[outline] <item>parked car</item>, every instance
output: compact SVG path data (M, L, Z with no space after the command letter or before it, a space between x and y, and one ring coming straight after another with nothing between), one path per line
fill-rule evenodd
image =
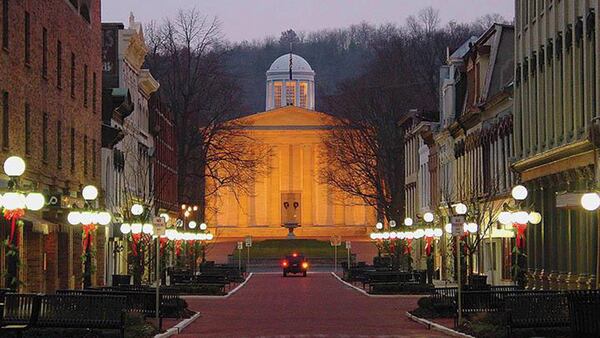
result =
M296 274L303 274L304 277L306 277L309 266L308 262L302 254L294 253L286 256L282 262L283 276L286 277L289 273Z

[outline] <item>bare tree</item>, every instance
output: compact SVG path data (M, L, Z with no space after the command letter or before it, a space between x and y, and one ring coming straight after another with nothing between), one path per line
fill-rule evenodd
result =
M404 131L399 124L405 114L411 109L418 109L429 121L436 117L428 112L437 110L439 67L445 60L446 46L458 46L471 32L467 31L462 34L451 34L448 28L437 28L436 11L427 9L414 22L427 28L412 30L409 26L399 31L386 29L387 35L380 35L370 44L375 51L375 60L366 68L366 74L344 84L338 94L328 98L327 107L331 111L340 127L330 131L325 140L328 162L323 164L324 181L351 196L359 197L367 204L376 207L379 219L398 220L404 217Z
M489 13L491 14L486 14L476 19L473 23L474 28L478 30L484 31L491 27L492 25L497 24L509 24L511 23L507 20L501 15L497 13Z
M198 217L203 221L205 217L207 197L216 192L220 186L235 186L243 189L250 181L252 172L261 160L255 153L251 151L249 136L242 133L234 120L239 109L240 93L235 81L226 71L223 60L226 56L226 51L223 46L219 20L202 15L195 9L187 11L180 10L175 19L166 19L160 26L151 25L152 29L147 32L151 52L147 58L151 68L161 83L164 99L168 102L176 117L178 150L178 186L181 202L199 204Z

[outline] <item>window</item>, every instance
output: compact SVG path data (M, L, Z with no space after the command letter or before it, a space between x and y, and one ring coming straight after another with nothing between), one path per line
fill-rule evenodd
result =
M274 107L277 108L278 108L282 106L282 82L278 81L276 82L274 82L274 100L275 98Z
M93 113L96 113L97 94L97 79L96 74L94 71L92 82L93 80L92 89L92 109Z
M57 86L58 88L62 88L62 44L60 40L58 40L57 43L56 64Z
M29 12L25 11L24 26L24 34L25 34L24 38L25 42L24 51L25 64L29 65L31 60L30 59L31 55L30 50L31 41L30 36L30 16Z
M80 8L80 14L84 19L86 21L89 23L91 22L90 17L90 11L88 5L84 3L83 2Z
M84 175L87 175L88 173L88 139L87 135L84 135L83 148L83 159L84 171Z
M25 103L25 119L24 123L25 135L25 151L26 155L30 155L31 153L31 123L30 119L31 119L30 105L27 103Z
M57 168L61 169L62 167L62 122L58 119L56 129L57 127L56 134L56 142L57 162Z
M96 177L96 168L97 164L96 160L97 156L96 149L96 141L94 138L92 141L92 154L91 152L92 160L92 176L95 177Z
M286 105L296 105L296 81L292 81L294 82L286 82Z
M84 64L84 83L83 87L84 91L83 95L84 97L84 106L87 107L88 105L88 65L86 64Z
M8 0L2 0L2 33L2 46L4 49L8 49L9 45L9 11Z
M70 135L70 169L73 174L75 171L75 129L73 128L71 128Z
M71 96L74 97L75 97L75 67L76 63L75 54L73 53L71 53L71 70L70 74L71 86Z
M8 149L9 145L9 96L8 92L4 92L2 98L2 145L4 149Z
M301 82L300 83L300 102L299 106L304 108L308 108L307 102L308 84L308 83L303 81Z
M42 138L43 148L42 146L43 154L42 159L44 163L48 162L49 149L48 148L48 113L44 113L43 115L42 128Z
M48 71L48 67L47 69L48 63L48 33L46 28L43 28L42 47L43 47L42 60L42 76L47 79Z

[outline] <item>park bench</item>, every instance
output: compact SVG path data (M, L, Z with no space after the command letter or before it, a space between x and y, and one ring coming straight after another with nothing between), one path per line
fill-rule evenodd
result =
M12 290L7 288L0 288L0 312L1 314L3 310L4 300L4 295L10 292L12 292Z
M506 315L506 325L508 337L512 337L512 329L517 328L546 328L569 327L570 323L568 301L566 293L559 293L555 292L551 293L543 292L518 294L505 297L504 304ZM598 322L598 317L594 319Z
M418 284L418 282L415 282L412 274L408 272L396 271L376 271L367 273L368 279L366 283L369 287L368 289L370 293L375 292L381 292L387 290L396 290L401 289L410 285Z
M23 331L32 328L45 328L86 329L119 330L120 336L124 337L125 318L124 317L125 297L98 295L59 295L14 294L5 294L5 304L0 331L16 332L20 337Z
M368 280L368 273L376 271L374 267L370 266L364 266L360 267L352 267L345 272L345 278L348 282L353 283L357 282L363 285L363 289L365 284L367 284Z
M228 282L233 283L242 283L245 279L242 272L236 267L225 265L216 265L213 266L201 268L201 274L216 275L222 275L226 276Z
M571 320L571 329L573 337L596 337L600 336L600 290L578 290L576 291L571 291L567 294L569 306L569 312Z
M4 300L3 315L0 324L0 332L16 332L20 338L22 331L23 331L29 328L34 324L37 313L37 309L39 309L39 299L37 294L22 294L6 293L4 296Z
M199 275L194 276L193 283L197 285L201 285L211 287L215 287L224 292L226 286L230 283L226 275L221 273L203 273Z
M74 290L57 290L56 293L63 295L71 295L75 296L80 295L120 296L125 297L126 303L124 309L129 313L136 313L146 317L156 317L156 296L155 291L150 290L146 291L133 291L111 290L78 289ZM176 294L171 292L162 292L159 294L160 300L159 327L162 327L162 318L181 317L185 304L183 300Z
M118 330L121 337L124 337L125 325L124 313L126 297L122 296L94 295L75 296L73 295L58 295L46 295L40 296L39 309L34 325L37 328L74 328L112 330Z

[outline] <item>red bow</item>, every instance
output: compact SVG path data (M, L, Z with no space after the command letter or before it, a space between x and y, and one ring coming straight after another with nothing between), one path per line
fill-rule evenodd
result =
M517 248L522 249L525 245L525 233L527 226L527 224L520 224L514 223L513 226L517 231L516 238L516 242Z
M11 230L9 240L9 244L12 244L14 240L16 229L16 223L24 214L24 209L16 209L12 210L4 209L4 216L6 220L10 220L11 222Z
M433 237L425 237L426 241L426 248L425 246L426 251L426 255L429 256L431 255L432 247L432 243Z
M164 254L164 250L166 246L168 243L168 238L162 238L161 236L160 241L160 252L162 256Z
M82 244L84 251L87 251L88 247L91 247L92 237L92 233L97 229L96 225L92 224L86 224L88 225L83 225L82 230L83 228L83 235Z
M176 242L175 240L175 245L176 255L179 256L181 255L181 248L182 242L181 240L177 240Z
M132 234L132 249L134 256L138 256L138 242L141 238L141 234Z
M411 254L412 250L412 239L406 239L406 243L405 254Z

